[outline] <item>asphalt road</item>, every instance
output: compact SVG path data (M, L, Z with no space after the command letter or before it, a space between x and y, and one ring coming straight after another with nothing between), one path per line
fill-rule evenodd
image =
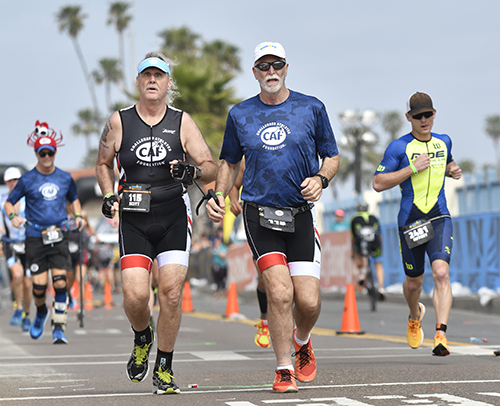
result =
M359 293L357 297L357 313L363 334L336 335L342 324L344 301L325 296L320 318L313 333L312 340L318 365L318 374L313 383L299 384L299 393L281 394L271 391L276 363L272 349L263 349L254 345L255 322L259 314L256 297L252 292L238 295L240 318L228 319L224 317L227 304L227 298L214 299L209 290L192 287L193 312L184 314L174 356L174 373L182 394L159 396L152 394L151 373L144 383L131 383L126 376L125 367L132 348L132 334L121 305L121 295L113 294L114 307L108 310L98 306L99 292L95 292L96 308L85 313L84 328L80 328L75 312L70 312L67 333L69 345L53 345L48 322L43 338L35 341L17 327L10 326L11 307L4 305L0 310L0 405L79 405L92 406L149 404L245 406L274 404L304 406L342 405L346 406L457 405L500 405L500 358L492 353L500 347L500 316L454 309L449 320L448 337L452 353L447 357L436 357L431 355L435 318L432 306L428 304L423 326L427 338L419 349L413 350L407 345L405 336L408 313L406 306L391 298L380 304L377 312L372 313L365 298ZM488 344L471 345L469 341L471 336L488 338ZM149 359L154 363L156 346Z

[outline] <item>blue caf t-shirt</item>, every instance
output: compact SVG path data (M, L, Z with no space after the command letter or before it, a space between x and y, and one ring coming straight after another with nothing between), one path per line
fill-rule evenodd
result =
M20 198L24 196L26 200L25 214L27 222L26 237L41 237L41 228L53 225L59 226L67 219L66 202L72 203L78 198L76 185L70 174L57 168L50 175L44 175L35 168L21 176L16 186L10 194L7 201L14 205Z
M318 98L291 91L287 100L277 105L268 105L262 102L258 95L244 101L233 107L229 113L220 158L231 164L238 163L245 155L245 167L241 199L268 206L295 207L305 203L300 186L305 178L314 176L319 171L319 158L332 157L339 154L333 131L324 105Z

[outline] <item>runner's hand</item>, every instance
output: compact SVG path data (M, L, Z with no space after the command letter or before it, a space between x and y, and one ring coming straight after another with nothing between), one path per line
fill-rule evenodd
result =
M118 209L118 200L116 196L112 195L105 198L104 198L102 206L102 212L105 217L109 218L113 218L116 211L117 213Z
M181 182L189 185L193 184L193 182L196 170L195 166L192 165L185 162L180 162L178 161L171 166L171 171L173 178Z

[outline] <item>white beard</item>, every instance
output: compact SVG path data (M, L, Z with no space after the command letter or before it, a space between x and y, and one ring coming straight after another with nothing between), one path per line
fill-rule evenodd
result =
M261 88L265 91L270 94L277 94L282 88L284 84L286 75L283 75L281 78L278 74L274 74L270 76L267 76L263 79L258 81L260 82ZM277 84L273 85L268 85L267 79L268 80L270 79L278 79L279 81Z

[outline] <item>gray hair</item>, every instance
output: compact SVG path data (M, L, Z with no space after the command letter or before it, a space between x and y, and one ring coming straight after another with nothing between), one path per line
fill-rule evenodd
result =
M146 54L144 58L140 62L138 66L145 60L149 58L157 58L165 62L169 67L172 73L173 69L173 65L174 66L178 64L172 60L168 58L162 53L158 51L151 51ZM179 94L175 81L172 80L172 85L166 96L166 101L167 105L172 105L174 100Z

